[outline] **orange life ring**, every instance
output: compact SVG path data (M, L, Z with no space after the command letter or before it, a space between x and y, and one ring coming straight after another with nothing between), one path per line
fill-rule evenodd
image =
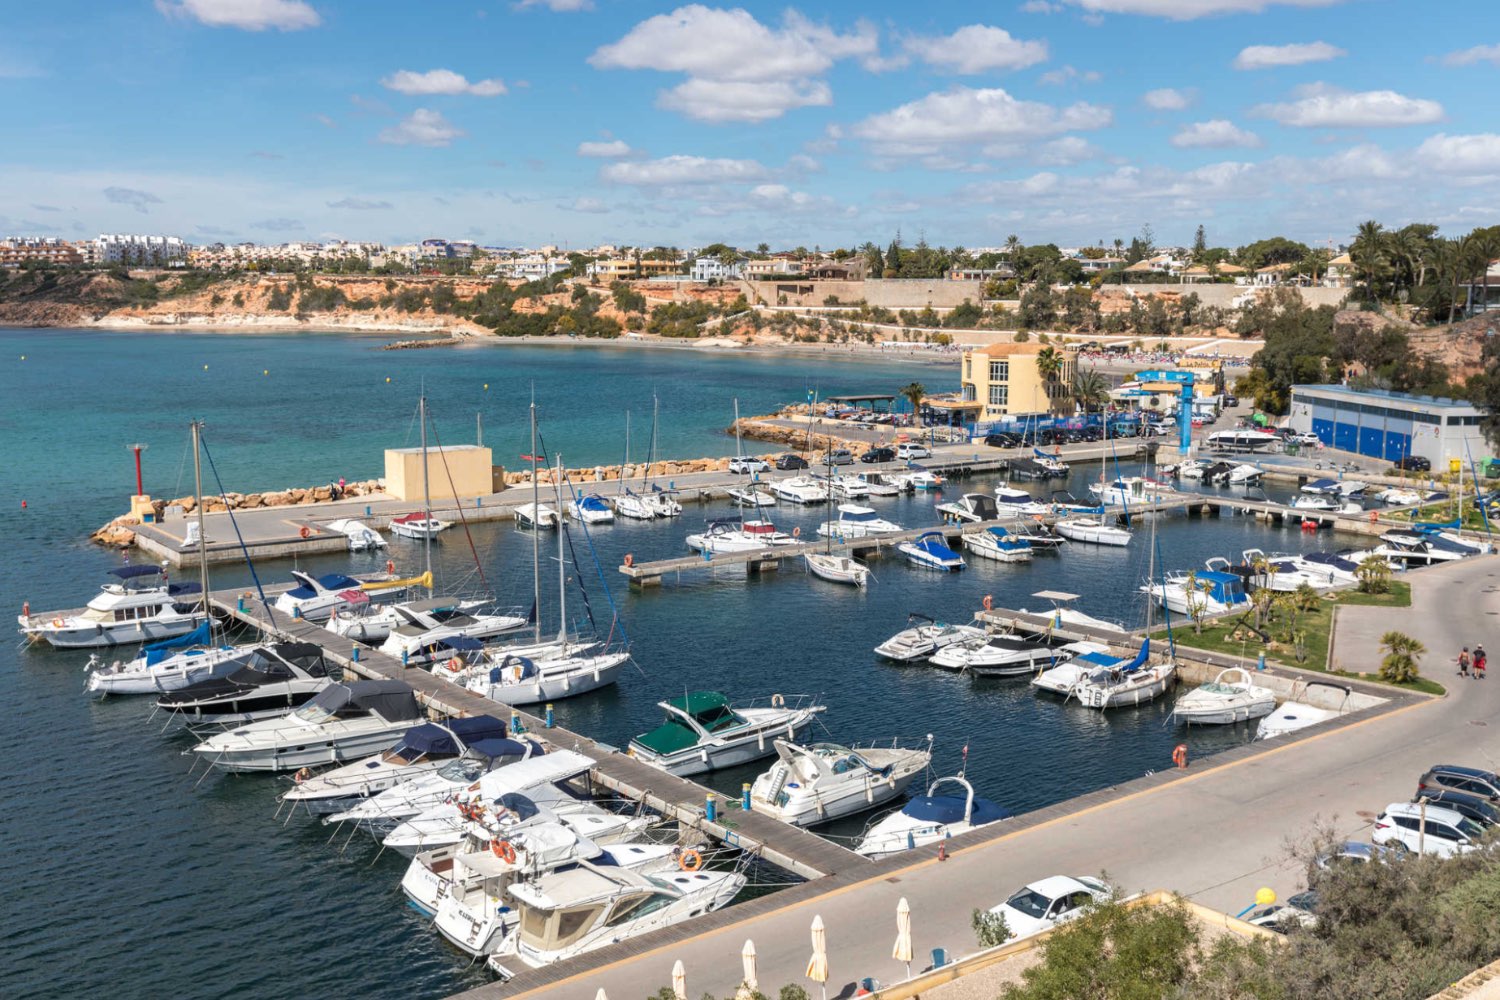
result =
M493 854L508 864L514 864L517 856L514 846L507 840L492 839L490 846Z
M1180 769L1187 767L1188 752L1186 744L1179 744L1173 749L1172 758L1174 765Z
M633 554L627 553L624 557L624 564L627 568L633 566Z
M1369 522L1373 524L1378 522L1378 512L1374 511L1370 511L1368 518Z
M447 670L454 672L460 672L464 667L464 663L461 656L456 655L443 662Z
M52 626L59 629L64 627L64 621L60 618L54 618L52 621Z
M394 576L395 572L395 568L393 560L388 560L385 566L385 571L388 576Z
M992 596L987 594L983 599L982 604L985 611L989 611L992 610L993 604Z
M300 530L299 534L301 538L305 539L309 537L312 533L309 527L303 526Z
M794 538L800 538L800 527L794 527L792 533Z
M311 772L309 768L303 767L298 770L294 775L294 782L299 785L307 780L311 777Z
M689 872L695 872L701 869L703 862L701 853L695 849L689 849L681 854L678 860L679 867L682 871Z

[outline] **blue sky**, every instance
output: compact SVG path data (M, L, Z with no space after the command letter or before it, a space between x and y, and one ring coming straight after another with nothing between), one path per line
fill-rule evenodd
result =
M622 243L693 245L714 241L833 247L924 234L933 243L991 246L1015 232L1026 242L1098 243L1153 227L1159 242L1187 242L1201 222L1213 244L1232 245L1278 233L1317 244L1346 240L1360 220L1437 222L1449 234L1500 222L1500 130L1493 104L1500 87L1500 2L1488 0L1036 0L995 3L675 5L625 0L464 0L439 4L362 0L55 0L9 8L0 42L0 104L7 154L0 158L0 233L168 232L193 240L359 238L395 242L441 235L503 245Z

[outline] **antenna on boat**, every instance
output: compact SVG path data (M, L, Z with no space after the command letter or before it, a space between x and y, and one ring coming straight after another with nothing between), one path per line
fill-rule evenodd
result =
M210 598L206 533L201 471L201 439L202 421L194 420L191 424L191 431L194 460L195 504L198 529L198 549L200 576L201 602L205 623L209 623L212 631L212 618L209 608Z

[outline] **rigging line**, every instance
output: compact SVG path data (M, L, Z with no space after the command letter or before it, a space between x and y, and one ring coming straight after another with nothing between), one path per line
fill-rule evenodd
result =
M579 523L581 527L613 617L610 633L612 637L615 625L619 626L623 642L628 647L629 639L610 590L587 524L580 519ZM597 625L594 619L587 591L582 582L581 576L576 577L591 627L597 632ZM558 510L559 531L564 531L575 568L580 564L572 543L571 533L562 522L563 511ZM574 488L564 465L559 473L571 499L574 495ZM537 440L542 459L547 461L547 453L544 438L538 428Z
M185 472L186 461L191 448L190 435L188 440L184 442L184 447L181 458L174 491L181 496L182 482Z
M451 475L451 471L446 460L446 455L439 437L435 420L431 423L433 436L437 444L445 475L448 481L458 515L467 541L474 559L476 569L486 594L493 600L498 600L498 596L493 592L483 571L464 511ZM429 510L427 514L429 521L432 516Z
M208 460L215 482L218 486L220 497L224 500L227 513L254 583L262 605L270 617L271 625L275 627L274 611L271 604L267 599L261 582L239 527L234 511L229 506L227 496L207 443L200 428L199 436L204 455ZM205 594L205 607L209 597Z

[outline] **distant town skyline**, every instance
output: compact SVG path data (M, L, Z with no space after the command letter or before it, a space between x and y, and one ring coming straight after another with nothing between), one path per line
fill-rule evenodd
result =
M907 242L997 247L1013 232L1024 242L1090 245L1133 237L1150 224L1160 244L1187 245L1201 223L1211 245L1232 246L1278 234L1319 246L1348 242L1361 220L1436 222L1449 235L1500 221L1500 141L1487 98L1500 84L1500 9L1490 0L1451 0L1437 12L1394 0L1020 0L979 10L970 4L685 5L596 0L477 0L461 9L332 0L135 0L106 6L70 1L12 9L0 47L0 97L7 109L7 155L0 167L0 232L82 239L103 232L172 233L194 243L342 239L406 243L432 235L506 246L769 244L774 247L884 245L899 228Z

